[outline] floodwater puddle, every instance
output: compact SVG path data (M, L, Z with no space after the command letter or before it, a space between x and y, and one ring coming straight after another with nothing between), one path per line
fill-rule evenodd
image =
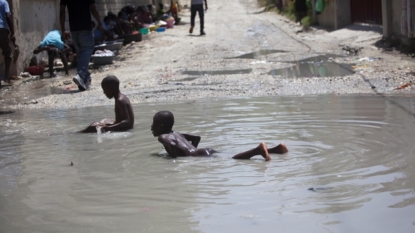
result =
M115 115L113 106L66 109L18 110L12 115L0 115L0 228L10 232L28 233L33 232L98 232L102 233L123 232L216 233L225 228L232 232L270 232L283 228L286 233L308 232L351 232L359 221L359 229L371 229L370 232L383 233L395 232L398 225L400 232L414 232L415 194L415 142L415 117L415 101L413 97L365 95L320 95L301 97L273 97L226 99L207 98L191 102L165 102L134 105L136 125L130 132L91 134L60 134L80 130L95 121ZM174 130L202 136L199 148L209 147L222 152L210 158L192 157L168 158L150 129L154 114L161 110L171 110L175 117ZM261 155L248 160L232 160L233 154L255 148L261 141L271 147L285 141L289 151L286 155L272 155L272 160L266 163Z
M207 71L190 71L192 70L183 71L182 74L187 75L195 76L214 75L227 75L244 74L248 74L252 72L252 69L250 68L248 69L243 69L229 70L225 70Z
M255 52L244 54L239 56L226 58L227 59L255 59L260 57L263 56L276 53L284 53L287 51L281 50L260 50Z
M310 77L335 77L351 75L355 73L352 67L354 65L352 64L335 63L334 59L342 56L334 55L322 55L314 57L308 58L297 61L285 61L288 63L294 63L294 66L278 69L274 69L269 72L270 75L277 76L281 76L289 78Z

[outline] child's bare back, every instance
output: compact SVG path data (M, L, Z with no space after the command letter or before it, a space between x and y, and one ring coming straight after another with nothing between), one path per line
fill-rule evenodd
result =
M95 122L83 130L79 132L83 133L94 133L100 128L101 132L112 131L126 131L132 129L134 125L134 115L132 106L129 100L125 95L120 92L119 87L119 80L114 76L108 76L104 78L101 84L104 93L109 99L114 98L115 100L115 109L114 107L115 115L115 120L105 119L99 122Z
M210 156L217 151L209 148L197 148L201 138L198 136L187 134L182 134L177 132L173 132L172 129L174 122L174 117L172 113L168 111L162 111L155 114L151 128L153 134L164 147L170 156L174 157L183 156ZM270 153L282 154L288 152L287 147L282 143L275 147L268 149L266 144L262 142L256 147L250 150L237 154L232 157L235 159L249 159L254 156L261 155L266 161L271 160Z

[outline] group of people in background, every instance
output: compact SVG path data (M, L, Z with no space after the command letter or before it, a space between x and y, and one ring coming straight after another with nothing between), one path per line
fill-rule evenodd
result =
M64 66L66 75L68 75L68 61L70 61L72 66L76 65L77 73L72 79L80 91L84 91L90 88L92 80L89 70L89 63L96 44L117 39L121 36L131 34L160 20L164 20L170 16L174 18L176 23L179 23L178 12L179 6L176 0L171 0L170 8L166 10L164 4L159 3L158 7L151 5L146 5L135 7L131 5L124 6L117 14L110 11L105 17L101 18L95 4L97 0L60 0L60 9L59 13L60 25L60 30L53 30L48 33L39 45L34 49L33 53L37 54L44 51L48 52L48 61L50 77L54 77L54 61L56 57L60 57ZM15 44L14 29L9 6L7 0L0 0L0 48L2 49L5 60L5 82L12 82L9 78L10 67L12 59L12 51L11 44ZM193 33L196 14L199 14L200 22L200 35L206 35L204 28L204 13L208 9L207 0L191 0L191 25L189 33ZM69 19L69 31L66 27L66 11ZM94 18L95 22L91 20Z

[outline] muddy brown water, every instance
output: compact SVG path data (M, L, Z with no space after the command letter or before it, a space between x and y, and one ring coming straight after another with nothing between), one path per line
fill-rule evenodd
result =
M226 229L230 232L376 232L380 233L399 232L413 232L415 228L415 117L415 99L407 97L350 96L321 95L323 96L225 99L209 99L194 102L145 104L135 105L136 121L134 130L130 132L82 135L72 134L49 136L49 134L79 130L95 120L113 116L113 106L66 110L45 110L17 111L12 114L0 115L0 232L206 232L217 233ZM157 110L172 110L176 117L175 130L203 136L200 147L212 147L223 153L211 158L185 158L171 159L164 155L163 149L150 132L152 117ZM240 161L230 159L234 153L254 147L262 140L271 146L284 141L291 152L284 155L272 155L273 161L265 162L261 157Z

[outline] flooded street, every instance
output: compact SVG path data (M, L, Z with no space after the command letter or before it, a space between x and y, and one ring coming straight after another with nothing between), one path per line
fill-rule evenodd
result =
M58 78L34 79L15 86L0 89L0 233L90 233L137 232L166 233L219 233L225 231L241 233L264 232L305 233L368 233L412 233L415 229L415 68L413 57L390 55L372 45L383 37L381 33L346 29L340 33L318 30L299 32L296 25L285 18L257 7L257 0L210 0L205 20L206 36L189 35L190 12L188 8L180 12L181 24L162 33L156 32L143 36L143 41L125 46L118 52L113 64L91 68L92 84L90 91L79 92L72 80L74 69L68 78L58 72ZM210 158L184 157L170 159L150 130L153 116L159 110L171 110L175 116L174 130L202 136L200 147L209 147L221 152ZM114 100L110 100L102 93L101 80L108 75L115 75L120 81L120 89L133 103L135 119L134 129L128 132L81 135L72 133L104 118L114 118ZM283 155L273 155L268 163L260 155L250 160L233 160L232 155L256 147L261 141L272 147L284 142L290 151ZM355 43L365 47L356 54L347 54L340 45ZM120 9L107 9L116 12Z
M48 136L52 133L72 132L81 129L95 120L113 116L112 106L66 110L18 110L12 115L0 115L0 225L3 232L205 232L218 232L225 228L231 232L273 231L296 232L413 232L415 228L415 160L413 154L415 150L415 103L414 98L366 95L322 96L219 99L174 103L135 104L136 120L135 127L131 132L83 135L68 134ZM174 130L202 136L200 147L211 147L222 152L211 158L186 158L171 159L166 157L161 146L151 134L150 127L155 111L170 109L176 117ZM285 142L290 151L284 155L272 155L273 160L267 163L260 157L245 161L231 159L232 154L255 147L262 140L270 146Z
M321 30L313 30L309 32L297 33L299 26L281 16L258 7L258 0L242 0L230 1L210 0L205 22L206 36L198 36L198 20L194 34L189 34L190 20L190 9L184 9L180 12L181 24L160 33L152 33L143 36L143 41L127 45L118 51L113 64L92 68L92 86L90 91L79 93L72 80L73 75L49 79L43 83L45 87L39 88L37 84L26 84L23 88L19 87L1 88L0 93L0 107L8 109L67 109L83 107L104 106L110 103L102 93L100 83L106 75L115 75L121 82L121 91L125 93L134 104L170 101L191 101L198 99L227 97L258 97L282 95L287 96L326 94L413 94L415 85L411 85L398 90L400 86L415 82L415 66L413 60L403 54L396 57L377 49L373 44L382 38L382 33L361 31L351 29L339 34ZM342 45L349 45L357 42L362 48L358 54L347 54ZM117 9L107 9L116 12Z

